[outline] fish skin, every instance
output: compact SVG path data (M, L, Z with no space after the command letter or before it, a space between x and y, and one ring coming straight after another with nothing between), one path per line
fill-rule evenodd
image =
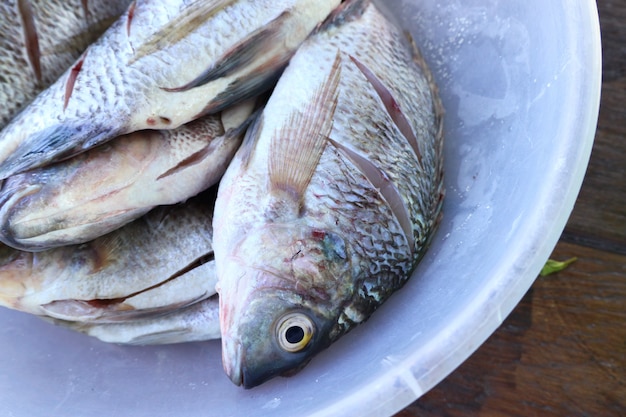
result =
M439 221L444 192L442 165L442 108L430 73L414 45L395 27L384 18L370 1L350 0L343 3L320 29L301 46L284 72L258 121L252 126L221 181L214 211L214 247L220 304L223 368L236 385L251 388L277 375L291 375L349 330L366 320L376 308L405 283L420 260Z
M19 251L0 244L0 305L28 313L60 320L84 323L116 323L156 317L194 304L215 295L215 279L212 247L211 206L199 196L182 205L157 208L134 222L105 236L81 245L67 246L37 253Z
M167 0L152 1L136 0L128 9L82 56L58 81L44 91L0 132L0 179L83 151L117 136L144 129L172 129L208 113L215 113L242 99L249 98L269 88L299 44L338 4L339 0Z
M0 241L17 249L29 251L40 251L62 246L84 243L110 232L139 217L158 205L174 204L185 200L216 184L242 140L246 125L254 109L254 102L245 102L216 115L209 115L174 130L166 131L140 131L116 138L108 143L66 160L7 178L0 189Z
M217 294L193 305L153 317L149 316L139 320L129 320L117 323L87 323L46 318L51 322L81 332L105 342L132 345L152 345L171 344L211 340L220 338L219 316L219 303Z
M3 0L0 5L0 66L2 73L0 80L0 123L0 129L43 89L55 81L77 59L87 46L98 38L126 9L131 0L46 0Z

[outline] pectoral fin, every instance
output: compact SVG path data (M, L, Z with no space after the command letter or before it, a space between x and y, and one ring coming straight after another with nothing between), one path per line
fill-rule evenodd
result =
M307 106L301 111L294 111L280 130L274 134L270 147L269 171L271 192L279 190L287 193L293 196L294 200L300 201L317 167L332 130L334 114L337 107L339 83L341 72L341 59L338 53L329 75L320 86Z
M257 68L257 71L249 74L245 74L228 85L225 90L215 96L200 113L195 117L200 117L207 114L213 114L227 109L243 100L249 99L271 89L275 84L287 62L288 61L283 59L270 62L265 66Z
M165 91L176 92L186 91L196 87L204 85L217 79L231 75L248 67L256 67L269 56L273 55L276 49L289 34L284 30L287 28L285 24L290 18L290 12L286 11L267 25L255 31L241 41L223 55L212 67L192 81L183 86L172 88L164 88ZM280 65L269 65L272 69L278 66L282 66L287 62L279 57Z

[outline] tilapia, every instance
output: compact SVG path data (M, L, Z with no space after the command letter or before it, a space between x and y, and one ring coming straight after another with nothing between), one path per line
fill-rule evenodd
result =
M364 320L409 278L426 249L439 220L444 193L442 167L442 109L431 74L411 39L388 21L369 0L346 0L313 36L304 42L285 70L260 117L249 130L220 184L214 215L214 249L220 302L223 366L233 383L249 388L275 376L292 374L303 367L311 358Z
M39 316L84 324L122 323L165 315L215 296L215 277L212 247L211 206L202 195L182 205L157 208L141 218L110 234L81 245L67 246L37 253L19 251L0 245L0 305Z
M7 178L0 189L0 241L14 248L30 251L39 251L55 247L87 242L112 231L141 216L156 206L178 203L198 194L217 182L240 144L254 107L254 102L244 102L215 115L209 115L174 130L166 131L140 131L116 138L108 143L66 160Z
M124 11L132 0L3 0L0 5L0 66L2 73L0 79L0 130L4 127L13 116L28 103L43 89L52 83L76 61L89 44L94 42Z
M271 86L298 46L321 21L339 4L340 0L135 0L127 10L54 84L44 91L0 132L0 179L60 159L66 158L121 135L144 129L173 129L206 114L216 113L241 100L252 97Z

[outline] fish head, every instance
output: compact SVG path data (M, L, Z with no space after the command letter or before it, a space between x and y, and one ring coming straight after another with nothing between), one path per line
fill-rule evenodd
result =
M225 333L222 328L222 358L225 371L234 384L249 388L256 386L276 376L293 374L306 365L314 355L330 344L327 334L333 323L313 310L291 301L285 301L279 293L268 292L256 293L255 300L246 311L237 318L238 324Z
M327 347L345 331L340 319L344 304L353 298L354 288L351 284L353 274L349 250L343 238L332 232L309 227L290 227L273 224L247 234L224 261L219 272L220 322L222 337L222 356L225 372L235 384L250 388L278 375L292 375L301 369L318 353Z

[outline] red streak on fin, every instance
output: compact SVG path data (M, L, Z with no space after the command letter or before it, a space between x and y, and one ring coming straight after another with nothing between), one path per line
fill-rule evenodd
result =
M136 1L133 1L130 5L128 9L128 13L127 28L126 26L127 32L127 36L129 36L130 38L131 28L131 24L134 17L135 12L136 8Z
M352 55L350 58L371 84L381 99L389 115L400 131L409 143L421 166L422 160L422 156L419 147L418 140L410 124L396 100L391 92L369 68Z
M81 3L86 21L88 21L90 20L89 3L88 5L89 0L81 0Z
M323 240L326 236L326 235L325 231L317 229L314 229L312 232L312 237L317 240Z
M124 297L120 298L110 299L98 299L90 300L86 301L87 304L92 307L99 309L106 308L113 305L122 303L127 299Z
M37 80L40 84L42 82L41 55L34 13L29 0L18 0L17 4L19 13L21 17L24 35L26 51L29 62L35 74Z
M74 89L75 83L79 74L82 69L83 64L86 56L86 52L74 65L71 69L66 85L65 94L64 107L64 111L67 107L70 99Z

